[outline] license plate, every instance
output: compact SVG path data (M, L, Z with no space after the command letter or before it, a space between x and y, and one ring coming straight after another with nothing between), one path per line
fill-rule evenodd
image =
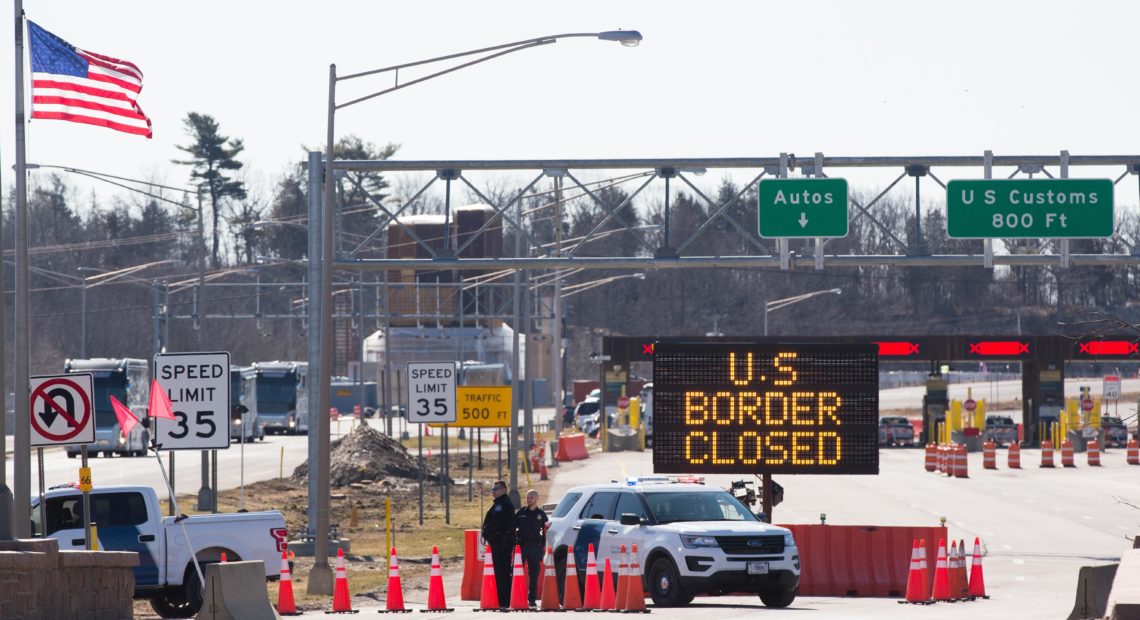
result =
M759 575L768 574L769 570L769 562L765 561L751 561L747 563L747 574L754 575Z

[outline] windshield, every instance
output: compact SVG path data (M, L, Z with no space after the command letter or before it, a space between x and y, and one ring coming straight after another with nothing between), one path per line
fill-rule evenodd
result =
M887 418L882 418L880 423L883 425L909 425L909 421L905 418L901 417L891 417Z
M584 401L578 405L577 414L579 416L590 415L598 413L599 409L599 401Z
M645 499L658 523L705 521L758 521L753 514L728 492L681 492L645 493Z
M296 398L297 386L292 374L286 374L278 376L259 375L257 381L257 401L259 413L287 413L296 408Z
M990 424L998 426L1013 426L1014 424L1012 418L1006 417L994 417L989 420Z
M94 372L93 385L93 392L96 428L109 429L118 423L111 404L110 397L113 396L124 404L128 403L126 374L122 372Z

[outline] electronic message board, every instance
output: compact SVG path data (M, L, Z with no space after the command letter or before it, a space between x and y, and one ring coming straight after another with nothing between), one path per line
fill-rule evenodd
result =
M661 473L721 473L878 474L878 350L875 344L827 344L675 341L661 340L654 345L654 471Z

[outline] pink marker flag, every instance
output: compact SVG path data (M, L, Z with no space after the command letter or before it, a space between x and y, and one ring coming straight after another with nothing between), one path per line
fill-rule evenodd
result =
M110 397L112 406L118 421L121 431L124 436L129 434L134 427L139 423L138 418L124 405L113 396Z
M149 402L149 416L156 418L164 418L172 420L176 419L173 413L172 404L167 393L156 380L152 379Z

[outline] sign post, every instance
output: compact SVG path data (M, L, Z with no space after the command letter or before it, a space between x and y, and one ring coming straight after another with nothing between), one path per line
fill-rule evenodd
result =
M93 378L91 374L79 373L31 377L29 384L30 444L37 448L37 456L39 480L40 536L46 537L46 526L45 475L43 453L43 446L81 445L81 464L80 475L83 511L85 550L91 550L90 503L91 479L88 463L87 445L95 441L95 417L93 401Z
M434 423L444 424L444 438L441 442L442 449L447 450L446 435L446 425L455 423L457 419L456 408L456 384L457 374L455 362L409 362L407 375L408 379L408 422L418 424L419 502L419 524L424 525L424 509L423 490L425 474L425 464L423 458L423 425ZM449 513L449 495L444 491L443 498L446 505L445 510Z
M1114 186L1110 179L1009 179L1003 180L952 180L947 185L947 235L952 238L1105 238L1114 235Z

